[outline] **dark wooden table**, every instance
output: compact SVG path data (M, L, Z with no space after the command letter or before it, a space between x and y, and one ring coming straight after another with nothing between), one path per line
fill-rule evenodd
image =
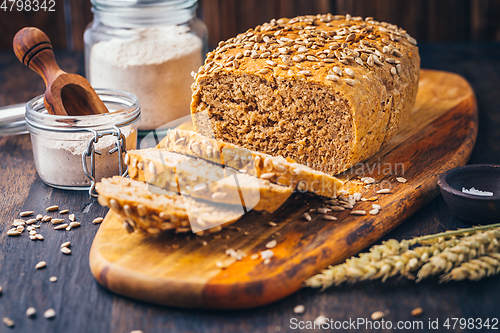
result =
M441 285L434 278L417 284L407 281L374 282L328 289L324 292L306 289L273 304L260 308L241 311L223 311L195 310L161 307L136 301L112 294L98 285L89 271L88 254L95 234L99 226L90 223L96 216L104 216L107 210L83 192L69 192L50 188L42 183L35 170L29 135L0 137L0 285L4 290L0 298L0 318L9 317L15 321L15 327L11 329L0 323L0 332L128 332L139 328L145 332L277 332L294 331L290 325L290 319L313 320L320 315L336 320L367 318L376 310L389 311L385 318L394 322L419 319L424 323L424 332L432 331L428 328L429 320L439 320L440 332L461 331L457 328L446 330L442 325L447 318L500 318L500 275L477 282L457 282ZM479 135L470 163L489 163L500 164L500 44L475 44L421 45L422 67L456 72L464 76L476 90L479 112ZM67 232L55 231L48 227L42 229L45 241L31 242L25 234L19 238L6 236L6 232L19 212L26 210L41 212L48 206L54 204L70 209L83 224L80 228ZM11 52L0 52L0 106L26 101L44 91L43 82L36 74L23 67ZM451 215L440 195L385 238L401 239L468 226ZM55 53L61 68L69 72L83 73L83 56L78 53ZM60 252L60 244L68 240L72 242L72 254L68 257ZM43 319L43 311L53 307L58 315L54 320ZM38 313L36 318L28 319L25 314L26 308L34 306ZM293 308L302 303L307 311L301 316L294 315ZM411 317L410 312L417 307L422 307L425 313L419 318ZM35 264L42 260L47 261L47 268L35 270ZM48 282L51 276L59 277L56 283ZM370 331L363 327L360 331Z

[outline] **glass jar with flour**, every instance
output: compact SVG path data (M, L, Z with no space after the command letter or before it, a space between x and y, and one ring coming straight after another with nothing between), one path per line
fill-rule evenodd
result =
M117 89L131 92L137 96L141 105L141 117L140 130L153 130L189 114L191 98L192 71L196 72L201 65L207 50L207 32L205 24L195 17L198 0L92 0L94 19L84 33L85 49L86 75L93 87Z

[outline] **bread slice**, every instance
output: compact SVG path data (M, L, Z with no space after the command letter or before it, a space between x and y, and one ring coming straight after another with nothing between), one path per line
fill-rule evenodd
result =
M289 198L292 193L291 187L274 184L266 180L242 173L234 169L220 166L201 159L175 153L162 149L129 150L124 160L128 165L129 176L133 179L147 182L167 190L209 201L235 205L243 205L247 211L252 209L271 213L275 211Z
M342 187L343 182L336 178L327 174L312 169L306 166L288 161L282 157L277 157L239 147L233 144L224 142L209 138L195 132L178 129L173 129L168 132L166 136L157 146L157 148L163 148L169 151L200 158L222 165L231 167L243 172L262 179L268 180L273 183L291 187L301 192L310 192L319 195L331 198L335 198L338 190Z
M208 54L204 66L200 67L192 87L193 95L191 107L192 117L196 132L252 150L292 159L299 163L332 175L337 174L372 156L407 123L416 98L419 78L420 60L416 41L404 30L394 25L368 18L326 14L322 15L274 19L220 43L216 49Z
M205 232L215 232L220 231L222 227L237 221L245 213L241 206L210 203L183 196L142 182L118 176L111 178L104 178L96 184L96 189L99 194L98 200L101 205L106 206L125 219L125 227L144 231L150 234L157 234L164 230L176 230L176 232L187 232L192 231L202 236Z

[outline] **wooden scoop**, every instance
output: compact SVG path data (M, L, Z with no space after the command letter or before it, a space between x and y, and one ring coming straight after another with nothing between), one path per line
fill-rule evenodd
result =
M47 110L50 114L66 116L77 116L108 113L107 109L87 80L83 77L79 75L66 73L60 69L55 60L50 40L41 30L31 27L27 27L19 31L14 38L13 45L14 51L18 59L41 76L45 82L46 88L44 96L44 103Z

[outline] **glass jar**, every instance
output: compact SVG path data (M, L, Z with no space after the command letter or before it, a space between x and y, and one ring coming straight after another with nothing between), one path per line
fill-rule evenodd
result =
M108 88L129 91L137 96L141 104L141 117L140 130L153 130L190 113L191 91L190 87L193 82L191 71L198 71L208 50L207 43L207 29L203 22L195 17L197 0L91 0L94 19L84 33L86 74L91 85L97 88Z
M37 172L43 182L50 186L62 189L75 190L89 190L93 196L94 179L98 181L102 178L124 174L126 167L123 160L126 149L135 149L137 144L137 127L140 120L140 107L137 99L133 94L114 90L96 89L97 93L108 109L109 113L93 115L77 116L62 116L49 114L45 108L43 94L26 103L26 125L31 137L34 159Z

